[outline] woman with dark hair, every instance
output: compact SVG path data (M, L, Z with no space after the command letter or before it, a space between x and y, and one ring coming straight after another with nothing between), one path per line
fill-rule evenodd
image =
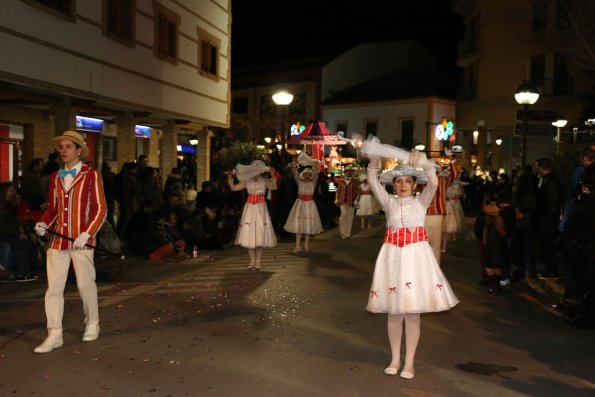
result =
M459 302L438 264L424 227L427 209L433 198L438 185L438 180L434 163L426 159L424 154L416 151L410 153L402 149L380 143L376 137L370 137L361 147L361 153L370 158L366 176L372 193L385 212L387 220L387 228L382 246L376 260L373 278L368 297L367 310L374 313L387 313L388 317L387 327L392 356L390 364L383 372L388 375L397 375L401 366L400 355L404 323L406 352L404 365L400 373L400 378L409 379L414 378L414 359L420 335L421 313L451 310ZM404 163L378 177L379 158L395 158ZM381 184L392 184L396 195L391 195ZM415 195L417 184L427 184L420 195Z
M2 182L0 185L0 241L7 243L10 247L11 257L4 266L9 272L16 265L15 271L10 277L8 281L20 282L37 280L38 276L29 273L30 267L35 255L35 244L30 240L18 218L18 194L11 182Z

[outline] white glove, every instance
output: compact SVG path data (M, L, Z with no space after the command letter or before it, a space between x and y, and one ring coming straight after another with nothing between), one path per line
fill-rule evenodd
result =
M357 208L359 204L357 200L356 199L353 203L354 207L356 207Z
M83 232L74 240L73 247L75 249L83 249L87 243L88 239L89 241L90 236L87 232Z
M46 223L44 222L37 222L35 225L34 229L37 235L42 236L43 236L46 234L46 230L48 227Z
M339 201L337 199L336 201L335 199L334 204L338 206L339 205Z

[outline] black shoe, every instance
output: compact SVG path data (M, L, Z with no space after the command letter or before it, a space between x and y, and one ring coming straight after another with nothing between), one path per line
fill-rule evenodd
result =
M13 280L15 282L27 282L34 281L38 279L38 275L26 274L24 275L15 276Z
M558 274L554 272L547 272L543 273L538 273L537 277L540 279L556 279L558 278Z

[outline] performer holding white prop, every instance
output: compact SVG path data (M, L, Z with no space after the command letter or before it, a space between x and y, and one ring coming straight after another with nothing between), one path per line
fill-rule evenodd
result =
M296 235L296 244L293 252L300 252L302 234L304 237L304 251L310 251L309 243L311 235L322 233L323 229L317 207L313 197L319 174L317 162L302 151L293 167L293 174L298 186L298 197L293 206L284 227L285 230ZM298 174L298 166L305 167Z
M367 311L388 314L388 335L393 359L384 371L388 375L396 375L401 367L400 352L403 323L405 323L405 343L406 347L405 362L400 374L401 378L408 379L414 378L414 358L420 335L420 313L444 311L452 308L459 302L439 266L429 244L424 224L427 208L432 200L437 184L435 164L427 159L424 154L416 151L408 152L402 149L380 143L376 137L370 137L362 146L361 152L370 158L367 174L372 193L387 215L387 228L383 244L376 260L374 273L368 300ZM379 158L394 158L404 163L377 177ZM395 195L390 195L380 183L393 184ZM414 193L417 184L428 184L418 197Z

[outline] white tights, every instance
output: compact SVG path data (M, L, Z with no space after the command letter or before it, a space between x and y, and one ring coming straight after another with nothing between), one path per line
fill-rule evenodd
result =
M388 334L392 355L392 360L389 367L394 368L399 368L400 364L400 356L403 322L405 323L405 340L406 346L405 363L403 369L404 371L414 373L414 361L416 350L420 336L420 314L388 314L388 322L387 326Z
M263 254L264 247L257 247L253 249L247 249L250 257L250 262L249 267L251 268L253 267L260 268L261 266L262 252Z

